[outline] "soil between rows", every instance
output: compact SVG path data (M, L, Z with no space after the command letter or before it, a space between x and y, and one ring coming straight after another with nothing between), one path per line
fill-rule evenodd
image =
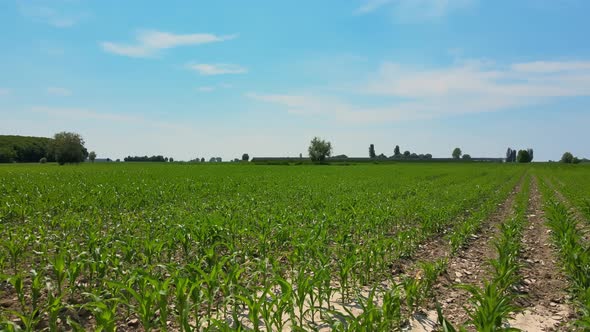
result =
M472 235L472 239L464 250L459 251L450 261L446 273L440 276L434 290L435 298L440 301L445 317L454 324L460 325L465 323L469 319L464 307L468 302L470 296L467 291L456 289L455 285L464 283L481 286L486 277L490 275L491 270L488 261L496 257L497 253L492 241L496 237L499 232L499 225L505 221L513 213L516 195L521 191L521 181L514 189L504 203L500 205L498 210L489 217L486 224L482 227L477 235Z
M520 300L518 304L524 308L523 312L519 314L510 322L512 326L527 331L562 331L567 329L566 323L572 319L574 314L567 302L568 296L566 290L568 286L567 280L560 268L556 251L551 240L551 233L545 224L544 213L542 206L542 198L538 188L537 179L533 178L530 191L529 206L527 212L528 223L523 234L523 251L521 255L522 266L520 272L523 282L520 288L524 295Z
M437 316L433 309L437 299L441 304L445 317L455 325L463 324L468 318L464 308L470 296L466 291L456 289L455 285L462 283L467 283L479 286L490 272L488 261L496 256L496 251L491 240L499 233L499 225L513 213L516 195L521 191L522 179L513 189L503 203L498 204L498 209L490 215L480 228L479 233L471 236L471 240L455 255L450 258L447 271L440 276L433 288L434 296L433 301L429 303L429 311L422 317L416 317L412 323L412 331L432 331ZM436 246L424 251L425 257L430 260L450 256L451 247L447 244L441 245L436 243Z

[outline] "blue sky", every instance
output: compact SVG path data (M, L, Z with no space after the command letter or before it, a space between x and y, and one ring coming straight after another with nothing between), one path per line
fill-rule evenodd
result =
M0 0L0 134L48 136L63 130L79 132L99 157L121 158L128 155L163 154L180 160L216 156L235 158L246 152L253 156L297 156L304 153L311 138L317 135L333 142L335 155L367 156L369 143L375 144L377 152L391 155L396 144L404 150L447 158L456 145L473 156L503 156L507 148L534 148L536 160L558 159L565 150L583 157L590 157L589 135L590 113L590 45L588 41L590 2L582 0L436 0L162 1Z

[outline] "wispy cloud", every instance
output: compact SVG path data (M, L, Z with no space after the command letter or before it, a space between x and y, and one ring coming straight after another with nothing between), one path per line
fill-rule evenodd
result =
M342 122L359 124L360 123L377 123L422 118L427 117L420 112L421 105L408 103L395 105L387 105L379 107L361 105L346 101L346 99L333 96L318 95L312 94L265 94L247 93L245 96L251 99L283 106L289 114L316 118L320 117L329 120L334 120Z
M33 106L30 110L37 113L43 113L52 116L73 118L74 119L101 120L113 121L122 122L137 122L143 120L141 117L117 114L97 112L95 111L83 108L67 108L57 107L37 106Z
M378 9L391 3L394 0L364 0L363 4L361 6L356 9L355 13L360 14L364 14L372 12Z
M538 61L534 62L512 64L512 69L517 72L540 73L552 73L570 71L585 71L590 70L590 61L571 61L567 62L551 61Z
M236 38L238 35L225 35L221 36L207 33L183 34L177 34L166 32L152 30L142 31L137 34L135 43L118 43L106 41L99 44L104 51L115 54L132 57L148 57L156 55L160 50L182 46L195 45L227 41Z
M455 10L468 7L478 0L364 0L362 4L355 10L355 14L361 15L371 13L380 10L386 10L391 12L396 20L403 22L421 21L438 18L446 15Z
M48 94L56 96L70 96L72 95L72 91L66 88L60 87L48 87L46 90Z
M197 72L201 75L208 76L213 75L236 74L243 74L248 72L247 68L238 65L232 64L225 64L221 63L213 64L208 64L201 63L197 64L190 64L186 67Z
M215 87L211 86L201 86L203 87L199 87L196 89L198 92L205 93L211 92L215 90Z
M328 96L315 93L303 94L246 94L251 99L283 106L286 111L292 114L307 116L324 116L341 121L350 122L371 122L375 123L408 119L428 119L453 115L507 110L550 102L555 99L582 96L590 96L590 61L543 61L512 64L503 66L487 61L467 61L450 67L427 69L417 69L405 64L387 62L382 64L377 72L370 78L345 95ZM371 95L375 99L368 105L353 97L361 94L365 99ZM374 101L380 101L377 107Z
M118 124L125 123L131 125L143 127L147 126L151 127L160 128L171 129L179 131L183 130L187 132L188 128L182 124L172 123L147 118L142 115L135 115L112 113L97 111L92 109L73 107L74 108L64 107L33 106L29 110L30 112L44 114L53 117L66 118L73 121L82 121L86 120L97 121L101 121L109 123Z
M59 28L68 28L77 24L85 15L77 12L72 12L71 8L65 9L58 9L54 7L48 7L46 2L32 1L18 1L18 8L21 14L22 15L34 21L44 23ZM52 3L52 5L57 5L60 3Z
M216 85L210 86L204 86L198 87L195 89L199 92L204 93L212 92L218 89L227 89L232 88L232 85L227 83L221 83Z
M375 77L363 88L363 92L380 95L410 98L464 98L468 96L478 98L487 96L496 98L509 97L519 98L540 97L562 97L586 95L590 94L590 62L582 61L574 61L552 62L542 61L514 64L507 66L502 66L484 61L466 61L460 64L447 68L427 69L411 69L406 65L388 62L383 64Z

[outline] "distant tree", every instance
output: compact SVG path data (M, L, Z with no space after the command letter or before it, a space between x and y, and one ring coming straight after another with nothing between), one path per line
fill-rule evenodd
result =
M96 153L93 151L91 151L88 156L89 160L92 162L94 162L96 158Z
M516 162L517 156L517 152L515 149L511 151L511 162Z
M205 159L203 156L200 161L203 163L204 161L205 163Z
M375 154L374 144L370 144L369 149L369 157L373 159L376 158L376 152Z
M54 155L51 151L53 139L45 137L36 137L7 135L0 135L0 163L23 162L38 162L41 158L46 157L49 162L54 161Z
M174 160L171 156L169 159L169 162L174 162Z
M47 159L46 157L42 157L39 161L42 165L43 164L47 163Z
M465 160L470 160L472 159L470 155L468 154L463 154L462 159Z
M209 161L211 163L212 163L216 162L216 158L215 157L211 157Z
M419 158L417 157L419 156L415 153L411 153L410 156L410 158L415 159Z
M85 143L83 139L79 134L71 132L61 132L54 135L53 142L53 149L56 161L61 165L68 163L79 163L84 161L88 155L88 153L84 146Z
M222 162L222 158L220 157L216 157L216 162L222 163L220 162Z
M507 149L506 156L506 162L512 162L512 149L510 147Z
M528 148L527 151L529 155L530 159L529 162L532 162L534 157L534 153L532 148Z
M396 145L394 149L394 156L397 157L401 156L400 148L399 145Z
M330 142L323 140L318 137L314 137L310 143L310 145L308 149L308 153L311 160L315 162L320 162L324 160L331 155L332 151L332 146Z
M517 156L517 162L522 163L529 163L531 160L528 150L519 150Z
M428 153L426 154L425 154L424 158L427 159L432 159L432 154Z
M574 157L572 160L572 163L575 164L579 164L581 161L578 157Z
M376 158L381 159L387 159L387 156L384 154L383 153L379 154Z
M15 151L11 148L5 147L0 147L0 163L10 163L14 161L15 161L16 155Z
M409 158L411 156L411 152L407 150L405 151L404 151L403 155L405 158Z
M569 152L565 152L562 156L560 162L565 163L573 163L574 159L574 156Z
M168 160L169 159L161 155L155 156L155 155L150 157L146 156L129 156L125 158L124 159L125 162L167 162Z
M344 159L348 158L348 156L344 154L339 154L341 155L337 155L330 158L334 159Z
M246 153L245 152L242 156L242 161L247 161L245 162L249 161L250 158L249 155Z
M454 149L452 153L452 157L455 159L459 159L461 157L462 153L461 149L457 147L457 148Z
M116 159L116 162L120 162L121 160L120 159Z

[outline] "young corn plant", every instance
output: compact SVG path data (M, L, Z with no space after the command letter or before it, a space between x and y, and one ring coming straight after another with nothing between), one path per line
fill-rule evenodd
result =
M506 331L520 331L519 329L511 328L505 328L504 324L507 318L510 314L519 310L517 306L513 305L514 297L510 292L506 292L501 289L494 283L486 282L482 289L471 285L459 285L458 287L468 291L471 295L470 301L475 309L468 309L468 314L470 318L470 322L474 325L477 331L485 332Z
M99 296L94 294L87 293L85 294L93 300L84 305L84 307L89 308L92 312L96 320L96 330L99 332L115 332L117 328L117 311L119 300L118 298L103 299Z
M579 313L579 317L576 322L577 326L583 329L590 328L590 247L585 243L582 235L577 226L578 222L570 211L566 208L564 204L550 201L545 208L547 219L547 224L551 228L554 240L559 249L565 272L572 284L572 293L575 299L574 303Z

